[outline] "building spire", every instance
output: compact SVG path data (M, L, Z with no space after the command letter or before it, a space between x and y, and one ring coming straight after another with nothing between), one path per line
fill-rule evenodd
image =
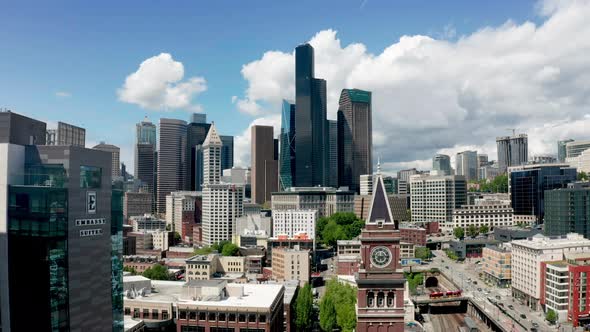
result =
M381 175L381 169L380 156L378 156L377 172L377 175Z

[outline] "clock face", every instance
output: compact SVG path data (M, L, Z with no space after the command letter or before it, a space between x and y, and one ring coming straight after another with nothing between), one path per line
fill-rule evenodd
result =
M374 266L379 267L381 268L386 266L391 262L392 256L392 255L389 249L383 246L379 246L381 247L376 247L372 249L371 254L371 262Z

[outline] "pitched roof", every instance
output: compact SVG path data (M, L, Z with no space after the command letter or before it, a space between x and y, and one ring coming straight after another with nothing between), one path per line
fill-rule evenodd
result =
M381 221L385 223L394 223L389 202L381 174L376 174L376 183L374 187L372 199L367 221L367 223L377 223L377 221Z
M203 143L203 147L209 146L212 145L217 146L221 146L223 145L220 137L217 133L216 128L214 122L212 122L207 135L206 138Z

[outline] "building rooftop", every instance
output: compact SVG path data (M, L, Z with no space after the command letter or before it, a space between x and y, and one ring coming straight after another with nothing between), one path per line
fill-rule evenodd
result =
M187 285L190 287L222 287L225 283L225 287L230 295L224 298L211 300L193 300L181 299L182 297L184 282L172 281L160 281L152 280L152 286L155 290L144 297L140 297L133 299L124 299L131 301L175 302L179 305L185 304L212 307L221 307L225 308L232 307L240 307L268 309L283 290L283 285L279 284L244 284L228 283L224 280L193 280ZM242 296L232 296L232 294L239 294Z
M187 259L186 260L187 263L198 262L211 262L217 254L209 254L207 255L196 255L191 257Z
M360 245L361 243L361 241L359 240L337 240L337 245Z
M123 282L134 282L150 280L149 278L144 277L140 275L130 275L126 276L123 276Z
M186 253L195 251L193 247L186 247L172 246L167 250L174 252L181 252Z
M512 246L520 246L525 247L531 249L539 250L544 249L554 249L574 247L581 246L590 246L590 239L585 239L582 235L574 233L570 233L564 236L556 236L548 237L541 234L537 234L532 237L526 239L520 240L516 240L512 241Z

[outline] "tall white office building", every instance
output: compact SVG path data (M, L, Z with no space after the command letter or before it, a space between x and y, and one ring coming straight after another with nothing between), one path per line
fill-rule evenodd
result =
M410 179L411 213L413 222L439 222L440 227L445 229L447 224L453 223L453 210L459 208L466 203L466 182L464 176L456 175L443 176L413 175Z
M244 190L243 185L220 182L221 174L221 158L222 142L220 137L217 133L214 123L212 123L206 138L203 144L203 195L202 218L202 240L205 245L211 245L223 241L231 241L235 226L236 219L243 214L243 204Z
M273 236L276 237L283 235L289 238L305 234L311 239L315 239L316 221L318 217L318 213L317 210L272 210L272 222Z

